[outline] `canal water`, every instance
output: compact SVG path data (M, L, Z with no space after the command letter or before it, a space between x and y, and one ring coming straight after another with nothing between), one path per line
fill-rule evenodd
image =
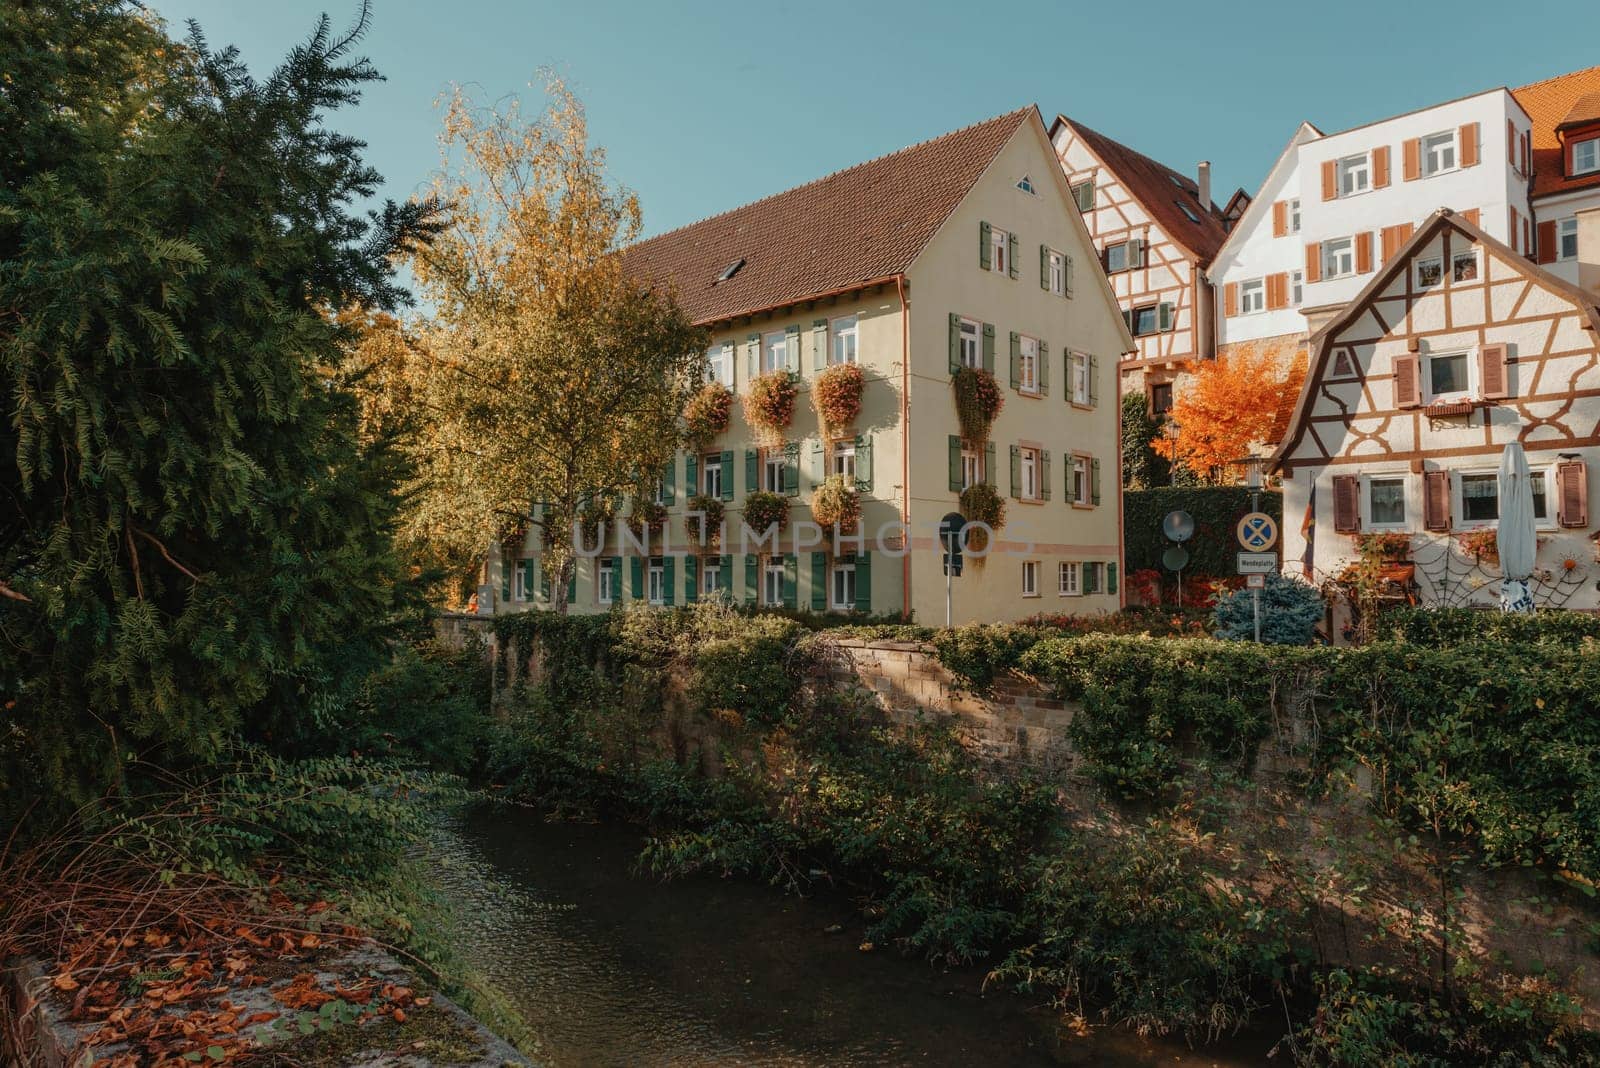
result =
M1179 1044L1148 1043L1126 1033L1097 1030L1086 1038L1059 1031L1055 1014L1016 995L982 988L982 969L944 970L882 949L862 950L862 922L844 895L792 896L750 881L704 877L662 882L634 871L642 836L634 829L608 825L548 823L531 810L484 804L441 825L427 857L437 886L457 917L458 950L518 1009L555 1067L734 1065L802 1068L925 1065L1233 1066L1262 1063L1271 1041L1256 1039L1196 1053Z

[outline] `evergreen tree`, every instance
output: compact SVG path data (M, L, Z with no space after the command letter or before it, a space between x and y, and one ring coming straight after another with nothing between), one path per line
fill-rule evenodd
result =
M363 437L340 308L392 306L400 299L388 262L434 231L431 205L394 206L362 216L351 206L374 191L379 176L361 161L362 143L333 131L325 120L378 74L350 52L367 19L339 38L326 21L265 80L252 79L233 49L213 51L194 25L181 45L137 6L106 0L12 0L0 17L0 358L7 411L0 451L0 788L40 788L57 797L82 797L116 785L133 757L172 763L204 760L241 732L291 746L331 727L351 676L375 664L406 592L392 551L396 484L406 474L386 436Z

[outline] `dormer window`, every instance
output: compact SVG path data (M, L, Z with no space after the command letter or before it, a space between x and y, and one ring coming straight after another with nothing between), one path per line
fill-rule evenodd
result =
M1593 137L1588 139L1575 142L1572 148L1572 176L1600 172L1600 137Z

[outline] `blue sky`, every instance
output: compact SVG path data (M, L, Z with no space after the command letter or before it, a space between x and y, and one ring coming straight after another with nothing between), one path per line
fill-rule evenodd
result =
M437 162L435 98L453 81L475 86L490 98L527 89L538 68L550 65L565 77L586 103L592 138L607 149L612 177L640 193L647 234L660 232L1027 103L1070 115L1184 172L1209 157L1219 203L1238 185L1253 191L1301 118L1331 131L1500 85L1518 85L1600 62L1600 4L1523 0L1513 8L1474 0L1448 5L1360 0L1311 5L1225 5L1143 0L965 2L606 2L602 0L374 0L374 21L363 50L390 79L336 119L336 126L370 142L370 159L388 179L384 195L402 198L421 188ZM146 0L181 33L183 19L198 18L213 45L237 44L252 67L263 70L309 33L320 11L346 26L358 10L357 0Z

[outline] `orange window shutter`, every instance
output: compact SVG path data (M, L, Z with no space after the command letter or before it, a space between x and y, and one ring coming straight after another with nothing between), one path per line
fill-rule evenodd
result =
M1558 250L1557 225L1553 220L1538 223L1537 230L1537 261L1542 264L1550 263L1556 261Z
M1507 118L1507 155L1508 163L1514 168L1518 166L1517 152L1518 138L1514 120Z
M1383 188L1390 185L1390 148L1387 144L1375 148L1372 153L1372 160L1373 182L1374 188Z
M1224 317L1232 317L1239 314L1239 285L1235 283L1227 283L1224 288Z
M1460 166L1465 167L1475 166L1479 161L1479 134L1480 124L1475 122L1462 125L1459 131Z
M1281 272L1268 277L1268 309L1273 310L1280 310L1288 306L1288 274Z
M1386 226L1381 233L1381 257L1383 262L1387 263L1394 255L1398 248L1398 242L1397 238L1399 227L1395 226Z
M1337 165L1335 161L1330 160L1324 162L1321 167L1322 189L1322 197L1324 201L1330 201L1336 198L1338 193L1337 182Z
M1518 251L1519 215L1515 208L1508 206L1508 242L1514 251Z
M1363 231L1355 235L1355 247L1356 269L1358 274L1369 273L1373 268L1373 244L1371 231Z
M1353 533L1359 531L1359 482L1357 477L1345 475L1333 477L1334 519L1335 531L1341 533Z
M1420 139L1407 139L1403 144L1403 181L1409 181L1419 180L1421 172L1421 144Z
M1436 470L1424 472L1424 527L1430 531L1447 531L1450 526L1450 496L1449 475L1447 471Z
M1321 275L1321 243L1316 242L1306 244L1305 282L1312 283L1320 281Z
M1480 209L1474 208L1462 212L1461 214L1464 220L1476 227L1480 224Z
M1509 389L1507 363L1507 345L1497 343L1483 345L1479 352L1482 391L1484 399L1503 399L1509 396Z
M1588 526L1587 505L1587 466L1585 461L1575 460L1562 462L1557 465L1556 479L1558 492L1558 508L1557 521L1560 526L1568 528L1582 528Z
M1395 357L1393 362L1394 396L1396 407L1401 408L1417 407L1420 403L1420 395L1418 377L1418 358L1416 354L1405 354Z
M1287 213L1288 206L1286 201L1276 201L1273 205L1273 237L1287 236Z

